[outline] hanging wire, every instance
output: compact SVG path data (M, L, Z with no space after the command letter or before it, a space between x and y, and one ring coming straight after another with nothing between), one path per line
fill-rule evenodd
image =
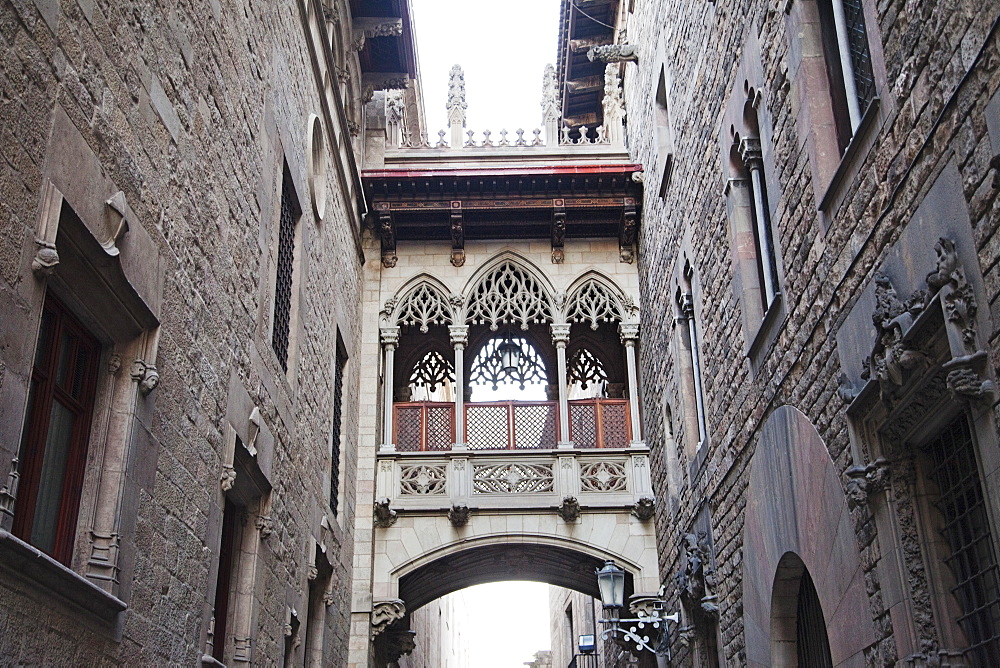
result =
M571 6L584 16L596 23L600 25L614 30L615 27L598 20L583 10L573 2L571 0Z

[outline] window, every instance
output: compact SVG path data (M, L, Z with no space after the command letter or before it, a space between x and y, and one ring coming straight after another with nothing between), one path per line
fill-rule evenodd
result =
M338 514L339 500L339 486L340 470L342 423L343 383L344 372L347 360L346 353L338 340L335 358L335 366L333 400L333 411L331 433L331 459L329 507L334 516Z
M272 332L272 347L283 371L288 372L289 343L292 308L297 224L301 211L287 167L283 175L280 205L279 232Z
M953 576L951 591L958 602L961 613L956 621L964 634L965 645L962 649L972 665L983 666L993 665L990 659L1000 655L1000 583L994 546L978 468L973 438L964 413L946 427L925 449L931 461L928 476L937 487L938 495L933 505L941 515L940 534L944 537L947 554L940 555Z
M750 101L746 103L744 114L745 129L748 135L739 138L738 148L745 173L749 175L751 186L749 193L752 205L750 209L752 217L758 280L763 312L766 313L778 291L774 248L771 230L770 210L761 141L758 116Z
M798 592L796 616L796 645L798 665L819 668L832 668L832 661L826 626L819 598L808 570L803 569Z
M680 312L680 319L686 326L686 331L680 332L681 347L684 353L681 360L682 391L685 396L685 404L691 408L687 411L689 418L686 422L688 433L697 436L697 445L695 449L700 448L707 438L707 431L700 360L695 304L692 289L693 270L689 262L686 261L682 276L681 285L677 288L676 298L677 306Z
M239 551L239 530L242 523L242 511L230 499L226 498L224 504L223 520L214 605L214 640L212 656L223 663L228 628L229 606L232 590L234 558Z
M867 37L862 0L818 0L818 6L821 36L839 149L842 156L860 124L865 111L874 98L875 88L871 57Z
M32 375L29 399L20 452L21 478L14 519L13 533L64 564L69 564L72 554L96 391L98 366L101 350L100 344L52 294L45 298Z
M661 65L654 101L654 118L656 130L657 163L661 177L659 193L661 198L665 195L672 167L673 141L668 102L668 90L666 66Z

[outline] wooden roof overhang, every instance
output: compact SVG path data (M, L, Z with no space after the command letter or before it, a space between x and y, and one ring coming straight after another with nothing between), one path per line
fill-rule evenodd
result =
M365 193L382 241L383 262L391 265L395 260L396 241L435 240L452 242L453 262L463 261L465 240L528 239L552 238L554 258L560 257L564 238L618 238L624 254L633 248L642 186L632 175L642 171L642 166L635 164L593 165L365 170L362 175Z
M351 0L350 4L356 39L361 46L358 56L364 84L376 90L393 87L398 88L407 81L416 79L417 75L415 39L410 16L410 0Z
M557 69L561 91L562 119L564 124L574 128L584 125L593 128L603 123L603 98L605 62L592 62L586 57L590 47L615 43L615 30L608 27L616 24L619 0L561 0Z

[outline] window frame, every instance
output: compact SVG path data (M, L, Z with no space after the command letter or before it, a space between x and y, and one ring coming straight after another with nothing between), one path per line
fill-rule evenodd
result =
M29 405L25 415L22 443L19 453L20 478L12 534L45 552L64 565L70 566L75 541L98 388L98 373L103 350L101 343L74 315L70 309L50 291L44 297L41 322L36 340L36 354L32 369ZM56 399L74 413L74 422L66 457L66 467L62 474L61 496L51 551L38 546L32 536L37 520L37 497L41 487L46 455L50 449L48 441L52 424L51 407ZM75 397L58 383L57 379L61 336L67 331L79 341L71 355L85 346L88 350L80 396ZM43 345L47 346L43 369L39 365ZM46 329L46 314L53 318Z

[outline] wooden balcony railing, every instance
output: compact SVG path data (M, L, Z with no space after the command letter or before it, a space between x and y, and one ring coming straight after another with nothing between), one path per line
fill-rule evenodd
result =
M465 403L465 441L469 450L549 449L557 447L559 418L558 401L505 401ZM455 440L454 404L439 402L409 402L394 404L393 431L397 452L450 451ZM631 425L628 401L624 399L589 399L569 401L570 437L576 448L626 448L631 440Z

